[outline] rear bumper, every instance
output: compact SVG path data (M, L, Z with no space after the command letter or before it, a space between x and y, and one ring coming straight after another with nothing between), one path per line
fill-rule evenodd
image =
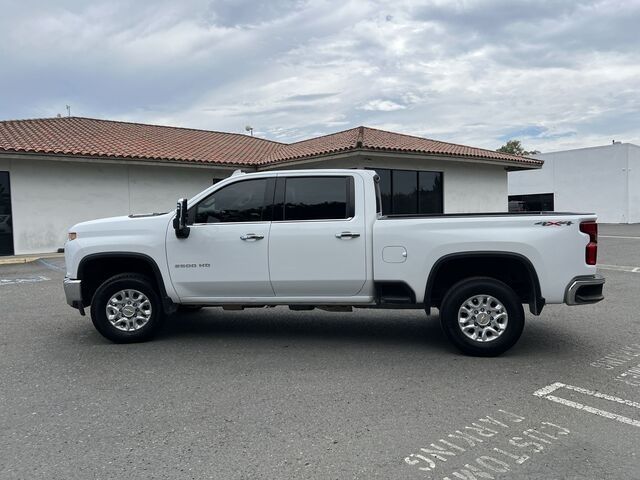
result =
M74 308L81 310L83 307L82 303L81 286L81 280L72 279L65 277L63 284L64 291L67 303Z
M567 287L565 295L565 303L568 305L576 305L591 304L599 302L604 299L603 293L603 289L605 281L604 277L600 275L591 275L589 276L582 276L576 277L571 281Z

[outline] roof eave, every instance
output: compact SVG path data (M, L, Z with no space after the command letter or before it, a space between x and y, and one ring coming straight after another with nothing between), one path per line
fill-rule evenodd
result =
M542 168L544 161L536 159L514 160L465 155L419 152L402 150L371 148L362 147L358 148L351 147L339 150L317 154L302 156L280 160L275 160L256 164L257 169L267 169L270 167L280 167L284 165L294 165L302 163L307 163L323 159L333 159L355 154L375 156L387 156L391 155L408 157L422 159L432 159L446 161L463 161L473 163L490 164L504 166L511 170L517 170L538 169Z
M178 159L126 156L104 155L94 155L30 151L18 150L0 150L0 157L18 159L26 157L36 160L77 162L85 162L89 161L99 163L125 164L130 165L149 165L172 166L185 166L197 168L217 168L234 170L239 168L246 169L255 169L256 165L252 164Z

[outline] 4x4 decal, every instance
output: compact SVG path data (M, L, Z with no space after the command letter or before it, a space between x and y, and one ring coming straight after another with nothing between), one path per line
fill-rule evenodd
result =
M569 221L543 221L539 222L536 222L535 225L548 226L569 226L573 224L575 222Z

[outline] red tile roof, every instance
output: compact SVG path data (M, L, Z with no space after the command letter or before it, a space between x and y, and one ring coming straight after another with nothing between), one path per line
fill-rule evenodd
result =
M246 135L173 127L151 125L77 117L6 121L0 122L0 151L4 151L107 157L167 160L238 165L248 165L256 163L256 159L264 157L284 144Z
M16 152L175 161L210 163L236 166L263 165L333 154L341 152L375 150L393 152L402 152L451 157L462 157L501 162L522 166L541 166L543 161L483 149L454 144L364 127L359 127L290 144L286 144L240 134L75 117L6 121L0 121L0 152Z
M348 130L281 146L267 158L259 163L268 163L299 159L359 149L422 154L430 155L476 158L485 160L502 161L524 165L541 166L544 161L484 149L439 141L361 126Z

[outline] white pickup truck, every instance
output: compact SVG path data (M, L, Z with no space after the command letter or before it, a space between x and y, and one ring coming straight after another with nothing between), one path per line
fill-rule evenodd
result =
M597 226L595 215L552 212L513 214L382 215L377 174L369 170L301 170L232 175L189 200L180 199L176 212L102 219L80 223L70 229L65 251L67 273L63 284L68 304L82 312L90 305L92 321L99 332L114 342L143 341L155 334L168 314L212 305L232 309L286 305L295 310L325 309L349 312L354 308L425 309L438 308L445 335L464 353L484 356L501 354L517 342L524 327L523 303L538 316L546 303L589 304L602 300L604 278L596 274Z

